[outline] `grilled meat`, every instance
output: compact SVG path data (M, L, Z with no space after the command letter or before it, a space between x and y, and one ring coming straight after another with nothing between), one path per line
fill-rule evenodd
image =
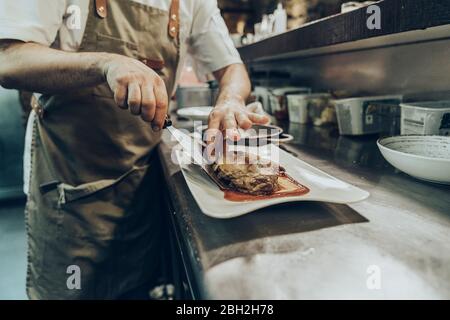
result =
M263 160L256 156L241 152L230 152L223 156L212 166L214 173L221 183L228 187L229 189L252 195L269 195L277 192L280 188L278 183L279 173L284 170L276 164L266 160Z

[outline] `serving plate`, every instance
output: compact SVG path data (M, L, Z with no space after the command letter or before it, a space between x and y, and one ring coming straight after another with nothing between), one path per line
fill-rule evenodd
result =
M278 163L286 169L288 175L301 184L309 188L310 192L304 195L291 197L263 199L245 202L235 202L224 199L224 193L200 166L188 163L186 154L182 150L177 150L176 155L187 184L193 196L203 213L211 217L222 219L228 219L244 215L265 207L283 203L303 201L320 201L324 202L344 204L356 202L364 200L369 197L369 193L361 189L335 178L328 174L302 161L272 144L251 149L251 153L256 153L261 157L269 159Z
M239 144L243 145L252 146L259 146L270 143L284 143L292 141L294 138L293 136L285 133L281 127L275 125L267 124L266 125L254 124L251 129L248 130L238 129L240 136ZM208 125L204 125L199 127L195 130L203 135L208 128ZM232 141L228 141L228 143L232 143Z
M444 136L433 136L407 135L405 136L397 136L381 139L377 143L380 150L385 159L393 166L399 170L413 177L430 182L445 184L450 184L450 137Z

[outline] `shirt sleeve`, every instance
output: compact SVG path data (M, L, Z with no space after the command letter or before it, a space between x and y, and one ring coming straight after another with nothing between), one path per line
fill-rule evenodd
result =
M53 43L62 24L66 8L66 0L0 0L0 39L9 39L20 40L26 42L34 42L49 46Z
M188 50L195 60L197 68L197 72L201 75L213 72L235 63L242 63L240 56L229 35L227 27L220 13L216 0L197 0L191 32L188 41Z

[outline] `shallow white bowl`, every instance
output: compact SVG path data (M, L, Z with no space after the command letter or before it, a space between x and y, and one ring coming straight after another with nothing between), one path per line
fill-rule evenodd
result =
M445 184L450 184L450 137L442 136L418 136L413 135L409 136L398 136L381 139L377 142L379 148L382 154L387 161L396 168L409 175L419 179L431 182Z
M179 109L177 112L178 116L186 118L193 121L201 121L206 122L208 119L209 115L212 111L214 107L202 106L200 107L191 107Z

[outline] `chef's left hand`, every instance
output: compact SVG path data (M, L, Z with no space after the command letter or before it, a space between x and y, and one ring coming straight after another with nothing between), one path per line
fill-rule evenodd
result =
M248 111L244 100L237 97L231 97L218 102L211 114L210 114L208 122L208 130L215 131L219 130L225 133L225 138L236 140L240 140L239 128L246 130L250 129L253 124L267 124L270 120L267 116Z

